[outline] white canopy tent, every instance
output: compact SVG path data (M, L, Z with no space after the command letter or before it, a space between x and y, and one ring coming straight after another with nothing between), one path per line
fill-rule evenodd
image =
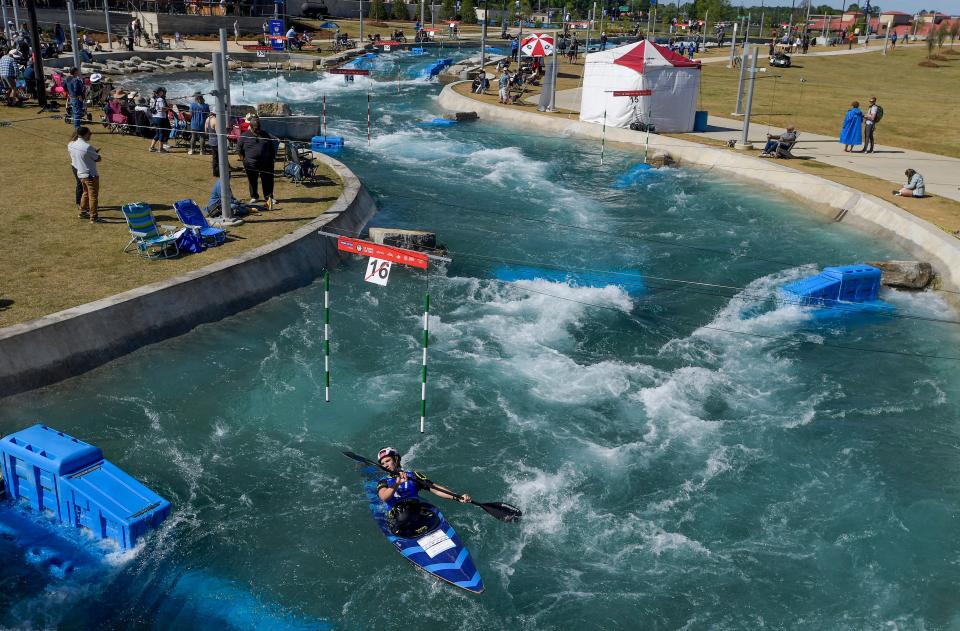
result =
M581 99L580 120L627 128L636 116L646 123L652 123L658 132L689 132L693 130L700 83L700 62L690 60L663 47L645 40L609 50L586 55ZM650 92L641 96L615 96L613 92L633 92L637 91Z

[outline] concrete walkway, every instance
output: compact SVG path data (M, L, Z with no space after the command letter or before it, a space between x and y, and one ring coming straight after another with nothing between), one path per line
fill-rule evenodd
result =
M800 128L800 135L793 152L798 158L813 159L862 174L884 179L898 187L905 183L904 170L911 167L923 175L929 193L960 202L960 159L878 144L874 154L845 153L837 137L819 135L805 132ZM716 141L741 140L743 124L740 120L709 116L707 132L689 134ZM785 129L764 124L752 123L749 132L749 139L758 149L762 149L768 133L776 135L782 134ZM556 107L579 112L581 88L558 91L556 98ZM883 140L883 126L882 121L877 130L877 139Z

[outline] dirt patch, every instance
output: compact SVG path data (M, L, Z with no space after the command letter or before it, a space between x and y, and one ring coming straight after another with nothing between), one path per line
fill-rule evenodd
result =
M925 60L918 63L918 66L922 67L933 68L939 68L941 67L937 64L933 62L928 60Z

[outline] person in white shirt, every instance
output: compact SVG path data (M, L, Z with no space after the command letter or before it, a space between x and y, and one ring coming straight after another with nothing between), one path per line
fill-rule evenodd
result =
M92 133L89 128L82 126L75 130L67 147L71 160L71 164L83 188L79 211L79 217L84 219L89 218L90 223L102 223L98 216L99 176L96 164L101 160L100 152L89 144Z

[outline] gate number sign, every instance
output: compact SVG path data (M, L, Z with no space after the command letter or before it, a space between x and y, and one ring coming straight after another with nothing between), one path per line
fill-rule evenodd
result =
M384 260L371 257L369 258L364 277L364 280L378 285L385 286L387 285L392 265L391 261Z

